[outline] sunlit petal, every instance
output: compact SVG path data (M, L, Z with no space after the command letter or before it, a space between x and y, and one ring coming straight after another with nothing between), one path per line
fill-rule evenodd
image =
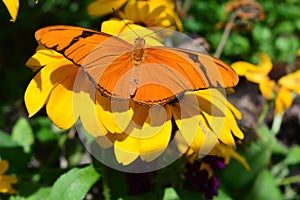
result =
M292 104L293 98L292 99L292 94L290 90L283 87L278 91L275 101L275 114L280 114L289 108Z
M126 0L96 0L88 5L87 10L89 15L96 16L103 16L113 12L112 9L118 10L120 8L128 1Z
M78 116L74 116L73 111L73 90L74 80L76 76L77 72L76 70L75 72L74 72L59 83L56 84L51 92L47 101L46 106L47 113L49 117L56 126L62 129L66 129L70 128L74 124L77 119Z
M125 131L129 134L121 140L117 140L115 143L115 152L117 160L125 165L130 163L140 155L141 159L145 161L149 162L158 157L164 151L167 146L171 136L172 125L171 120L171 111L168 105L164 107L154 108L152 109L156 109L149 112L149 116L141 129L138 123L137 125L133 120L131 124L132 127L129 128Z
M12 18L11 21L14 22L16 21L17 16L19 8L19 0L2 0L5 5L7 8Z
M281 77L278 82L279 85L294 91L299 95L300 95L300 70L298 70L294 72L285 76Z
M74 84L73 89L73 105L74 119L76 116L80 116L80 119L83 126L88 133L95 137L102 136L108 133L107 129L104 126L102 122L99 117L97 110L99 109L99 104L96 103L96 97L99 102L103 97L99 95L94 86L85 74L82 68L78 71Z
M275 86L275 81L269 79L265 79L265 80L260 82L259 87L260 90L263 96L268 100L270 100L272 98L274 90L273 92L273 90Z
M55 51L47 48L41 45L39 45L36 50L36 53L27 61L25 65L29 67L34 71L35 71L53 62L58 62L60 59L63 63L64 60L66 63L71 62L67 61L63 55L58 53Z
M58 83L78 69L78 68L65 59L65 60L54 62L41 69L31 81L28 86L25 92L24 98L26 107L30 117L32 116L42 108L46 101L48 97L51 90L53 89L54 85Z

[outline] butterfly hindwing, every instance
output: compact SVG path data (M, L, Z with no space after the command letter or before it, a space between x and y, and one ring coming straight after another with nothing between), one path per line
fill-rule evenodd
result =
M148 47L146 50L146 59L140 67L139 75L139 82L138 89L133 99L139 102L146 102L146 104L162 104L168 102L181 95L183 92L209 88L226 88L235 86L238 81L238 77L231 67L218 59L198 52L178 48L160 47Z

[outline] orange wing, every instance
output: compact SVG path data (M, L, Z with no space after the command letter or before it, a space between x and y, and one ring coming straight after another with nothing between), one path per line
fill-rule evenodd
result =
M238 76L228 65L217 59L197 52L175 48L161 47L149 47L145 48L145 58L142 64L138 66L134 66L131 58L132 50L132 45L116 37L103 33L87 29L69 26L50 26L36 31L36 39L43 45L60 53L77 65L83 67L87 75L101 94L107 97L112 98L127 99L131 98L135 101L146 105L164 104L172 100L186 91L198 90L213 87L225 88L235 86L238 81ZM137 79L137 88L134 95L130 95L129 83L133 81L133 77Z
M77 65L82 66L86 58L92 50L96 49L98 45L105 41L105 40L110 39L110 41L115 41L110 46L116 49L123 49L130 50L131 45L123 40L108 34L88 29L78 27L63 25L56 25L54 26L50 26L43 28L39 29L35 34L36 40L41 44L50 49L52 49L60 53ZM112 52L106 52L109 53L114 53Z
M123 40L108 34L91 30L78 27L59 25L42 28L38 30L35 35L37 41L46 47L54 50L60 53L76 65L84 68L85 73L102 95L110 98L112 97L125 99L129 99L131 97L120 90L116 91L116 84L120 85L120 80L122 80L123 75L130 71L131 67L131 51L132 45ZM128 86L129 79L126 84Z
M181 95L183 92L209 88L226 88L235 86L238 82L238 76L231 67L220 60L210 56L198 52L176 48L160 47L150 47L146 49L146 59L140 67L139 76L138 88L133 100L148 104L164 104Z

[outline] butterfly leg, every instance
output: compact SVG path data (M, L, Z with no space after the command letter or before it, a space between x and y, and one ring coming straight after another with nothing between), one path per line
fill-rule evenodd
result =
M130 71L129 89L129 93L132 98L135 94L138 87L138 78L139 70L139 66L134 66Z

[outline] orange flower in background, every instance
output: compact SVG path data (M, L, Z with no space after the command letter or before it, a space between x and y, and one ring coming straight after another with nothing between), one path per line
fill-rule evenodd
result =
M12 184L14 184L18 182L18 180L17 179L13 177L8 175L4 175L4 173L8 170L9 166L9 163L5 160L1 160L0 163L0 193L15 194L16 192L16 191L12 186Z
M225 9L226 13L230 13L234 11L236 12L237 17L238 17L244 20L260 20L260 21L264 20L264 12L262 6L257 2L253 0L233 0L235 1L230 1L226 4L226 8Z

